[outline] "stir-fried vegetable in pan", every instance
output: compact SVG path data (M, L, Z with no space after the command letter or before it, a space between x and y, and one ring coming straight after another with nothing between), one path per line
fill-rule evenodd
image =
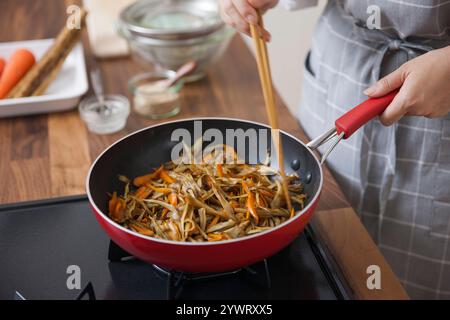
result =
M275 227L295 216L295 211L286 209L286 203L278 171L265 165L229 164L219 164L210 161L202 164L176 164L172 162L167 163L147 174L130 180L126 177L119 176L120 180L125 183L124 193L120 196L114 191L109 201L109 216L116 222L138 233L148 236L167 240L195 242L217 241L237 238L261 232ZM303 188L297 175L291 175L287 177L290 199L298 208L302 208L307 196L301 192Z

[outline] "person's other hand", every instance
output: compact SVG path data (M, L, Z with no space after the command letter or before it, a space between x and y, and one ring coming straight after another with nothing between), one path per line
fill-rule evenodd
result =
M219 0L220 12L222 18L224 22L241 32L250 35L250 31L249 24L256 25L258 22L257 9L263 14L268 10L276 6L279 0ZM270 34L267 30L263 30L263 35L266 41L270 41Z
M431 51L411 60L404 64L398 69L380 80L369 88L363 92L370 97L380 97L396 89L400 88L399 92L388 107L380 117L380 121L387 126L391 125L406 115L417 116L423 116L429 118L437 118L447 115L450 111L450 46L444 48Z

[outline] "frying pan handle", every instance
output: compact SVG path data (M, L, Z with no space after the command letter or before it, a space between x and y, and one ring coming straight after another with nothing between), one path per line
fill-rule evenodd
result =
M381 115L389 105L392 101L398 92L398 89L384 96L377 98L372 98L368 99L355 107L336 120L335 123L336 130L338 135L344 133L343 139L348 139L354 132L371 120L377 116Z
M385 110L393 100L398 92L398 89L388 94L379 98L371 98L358 105L346 113L335 121L335 127L333 127L307 144L307 147L314 150L323 144L331 140L335 137L337 137L322 157L320 163L323 164L328 156L340 141L349 137L357 130L365 124L377 116L383 113Z

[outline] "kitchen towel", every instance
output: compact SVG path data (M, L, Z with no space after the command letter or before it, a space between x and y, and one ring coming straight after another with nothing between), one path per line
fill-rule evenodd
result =
M119 36L117 32L117 24L121 10L135 1L133 0L83 0L83 4L88 12L87 23L90 45L95 56L101 58L105 58L123 56L129 54L129 48L126 40Z

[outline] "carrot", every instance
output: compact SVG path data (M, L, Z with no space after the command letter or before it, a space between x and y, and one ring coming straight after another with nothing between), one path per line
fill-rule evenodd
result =
M112 214L114 213L114 210L118 199L117 196L117 192L114 192L109 202L109 213Z
M3 58L0 58L0 79L2 74L2 73L4 69L6 62Z
M129 227L134 231L147 236L154 236L154 232L151 230L139 225L134 224Z
M177 195L176 193L172 193L170 194L169 194L168 198L169 202L172 206L176 207L178 203Z
M121 201L119 199L115 206L114 210L114 214L116 214L116 215L121 213L122 207L123 206Z
M7 96L10 91L25 75L35 63L35 58L33 54L28 50L24 49L18 49L12 56L10 60L4 68L2 76L0 79L0 100Z
M217 224L220 218L219 216L215 216L213 219L206 228L207 229L208 229Z
M259 221L259 217L256 210L255 203L254 195L250 192L249 194L248 192L247 206L250 213L253 217L256 223L257 225Z
M175 180L171 177L170 177L168 173L163 169L162 171L161 169L160 177L166 182L170 184L174 183L177 181Z
M153 191L165 194L169 194L173 192L175 190L168 188L159 188L154 186L150 184L146 184L147 187L152 189Z
M247 194L248 195L247 200L247 204L246 202L247 208L248 210L254 219L257 225L259 221L259 217L256 210L255 203L255 198L254 194L250 191L246 182L244 181L242 181L242 185L244 190Z
M121 199L114 199L116 200L114 203L112 198L109 203L109 206L111 210L112 208L112 212L110 212L110 216L114 221L119 222L123 222L126 205L125 201Z
M178 201L176 193L173 193L173 192L168 195L168 201L172 206L176 208ZM167 208L164 208L162 213L161 215L161 219L164 219L169 211Z
M224 174L222 164L217 164L216 166L217 172L219 177L224 177Z
M163 168L162 166L155 171L149 174L143 176L137 177L133 180L133 182L135 186L139 187L150 182L150 181L155 179L159 177L160 173Z
M215 233L212 233L208 234L208 240L211 241L220 241L225 239L229 239L229 237L225 234L221 233L217 234Z
M164 220L165 219L167 214L169 211L167 208L164 208L161 214L160 219L160 220Z
M151 194L152 190L151 188L150 188L146 185L141 187L136 191L135 196L136 197L139 199L145 199Z

